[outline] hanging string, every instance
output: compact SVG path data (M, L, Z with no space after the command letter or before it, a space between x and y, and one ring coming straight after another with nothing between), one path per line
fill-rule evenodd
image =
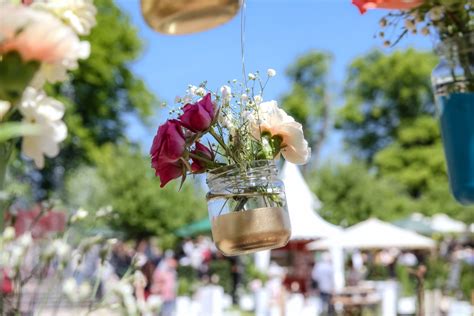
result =
M247 87L247 78L245 66L245 28L246 8L246 0L241 0L241 31L240 36L241 54L242 68L243 82L245 86L245 90Z

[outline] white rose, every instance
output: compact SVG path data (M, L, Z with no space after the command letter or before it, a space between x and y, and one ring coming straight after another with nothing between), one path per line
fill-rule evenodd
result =
M31 4L32 8L45 10L52 13L72 27L77 34L82 35L88 35L93 27L96 25L96 21L95 17L97 10L91 0L36 0Z
M249 119L251 132L256 139L260 139L260 132L264 133L266 132L271 134L271 136L278 136L282 138L281 147L281 153L287 161L297 164L304 164L310 159L311 151L304 137L302 125L297 122L283 110L279 108L276 101L262 102L257 109L258 113L255 112L250 115Z
M57 100L47 97L43 91L39 91L29 86L25 91L19 107L20 112L23 116L23 122L35 125L40 130L36 135L23 136L22 147L22 151L24 155L34 160L37 167L44 168L44 155L52 158L58 155L59 151L59 143L66 139L67 133L67 127L61 119L65 113L64 105Z

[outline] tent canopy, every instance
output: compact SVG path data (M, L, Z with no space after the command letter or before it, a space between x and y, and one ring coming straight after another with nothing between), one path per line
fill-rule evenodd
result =
M392 222L396 226L425 235L430 235L435 231L431 227L429 218L424 217L421 213L415 213L414 214L396 221Z
M280 176L285 185L286 195L292 230L291 240L311 240L335 236L340 234L343 229L326 221L319 216L316 211L321 208L321 203L309 188L302 175L298 167L294 164L285 162Z
M453 219L445 214L434 214L431 219L431 228L435 231L441 233L465 233L468 229L467 225L460 221Z
M205 218L201 220L197 221L196 221L186 226L184 226L180 228L176 231L176 235L180 237L189 237L194 236L200 234L209 234L211 230L211 223L208 217Z
M327 249L336 246L348 249L385 249L389 248L410 249L429 249L435 247L435 242L431 239L405 229L400 228L394 225L375 219L369 219L360 223L350 227L338 236L320 241L312 242L306 247L311 250L318 250Z

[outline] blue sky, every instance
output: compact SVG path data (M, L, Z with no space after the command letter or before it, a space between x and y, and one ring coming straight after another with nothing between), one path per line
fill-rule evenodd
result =
M266 89L266 99L277 99L289 90L290 84L284 74L286 68L300 55L311 50L323 50L331 53L334 58L331 77L334 108L344 103L340 93L348 64L356 57L360 56L374 48L382 48L381 40L373 37L379 28L378 21L387 12L382 10L372 10L362 16L350 0L248 0L246 15L245 56L247 72L258 70L265 72L267 68L274 68L278 75L270 81ZM118 4L130 17L145 45L144 53L132 66L134 72L146 82L151 90L163 101L172 102L176 95L183 95L188 84L198 84L204 80L208 80L208 88L216 89L230 79L242 79L240 47L240 19L239 15L227 24L212 30L196 34L180 36L169 36L156 33L146 25L141 15L138 0L117 0ZM128 133L130 138L141 142L145 150L149 148L158 124L162 123L166 118L166 112L157 112L153 127L147 129L131 118ZM420 36L407 36L396 48L399 49L412 46L419 49L428 50L432 48L431 39ZM324 156L336 154L342 150L340 136L334 133L325 146ZM388 53L392 49L382 49Z

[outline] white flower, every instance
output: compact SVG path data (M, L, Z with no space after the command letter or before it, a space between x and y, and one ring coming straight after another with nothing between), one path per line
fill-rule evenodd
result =
M193 85L189 85L187 91L186 89L186 94L190 96L196 96L196 92L198 88L199 87L197 87Z
M66 259L69 255L71 250L71 247L65 242L61 239L57 239L53 241L52 246L54 250L54 251L59 259L62 260Z
M89 212L88 211L81 208L71 217L71 222L74 222L79 221L84 219L88 216Z
M0 3L0 37L2 40L0 44L0 54L14 51L19 53L24 61L30 61L32 60L41 62L40 68L33 81L32 85L39 87L47 80L53 83L60 80L65 80L66 76L66 71L75 69L78 65L77 60L87 58L90 52L90 46L88 42L81 42L77 35L72 29L63 23L56 17L49 13L34 9L30 7Z
M39 91L29 86L25 91L19 107L20 112L23 116L23 122L32 124L38 127L39 132L34 135L24 136L22 144L22 151L24 155L34 160L37 167L44 168L44 155L51 158L57 156L59 152L59 143L63 141L67 135L67 127L61 119L65 113L64 105L57 100L47 97L43 91Z
M89 283L90 282L82 282L79 287L78 290L78 296L79 300L83 300L90 296L92 289Z
M112 206L108 205L109 206L102 207L96 212L96 216L99 217L103 217L109 215L113 212L113 210Z
M201 96L202 97L206 94L206 90L202 87L200 87L195 91L197 92L195 92L197 96Z
M75 279L71 277L71 278L66 279L63 283L62 290L63 292L69 300L73 302L77 302L79 298L77 294L78 288L77 283Z
M244 93L244 94L241 95L241 102L245 104L246 103L248 99L248 95Z
M220 111L219 114L218 121L221 126L230 130L234 128L233 119L232 114L229 112Z
M136 270L133 275L133 285L136 287L142 287L144 288L146 286L147 282L145 275L139 270Z
M18 238L18 243L21 247L26 248L27 248L31 245L33 241L32 236L30 232L26 232Z
M443 17L444 11L442 6L436 6L438 7L433 7L428 13L432 21L438 21L442 19Z
M162 303L162 301L160 297L156 295L150 295L147 300L147 302L148 308L152 311L156 311L161 307Z
M276 70L275 70L271 68L270 67L267 71L267 75L270 77L272 77L276 76Z
M229 102L232 97L231 90L231 88L229 86L225 85L221 87L220 90L222 98L225 102Z
M256 78L255 74L251 73L248 74L248 79L251 80L255 80Z
M8 260L9 261L7 265L12 269L10 272L9 276L13 278L16 274L16 271L20 266L23 261L23 257L25 254L25 248L22 247L18 245L14 245L10 250L9 252L10 254Z
M15 231L14 227L10 226L9 226L5 228L3 234L2 233L3 239L5 242L10 241L14 239L16 234Z
M254 101L256 105L260 105L262 103L263 99L261 95L258 95L254 96Z
M410 19L406 19L404 23L405 24L405 28L411 31L416 30L416 25L415 21Z
M4 101L0 100L0 121L2 120L5 114L9 111L10 107L11 107L10 102L6 101Z
M249 118L251 133L256 139L260 139L260 132L264 133L268 133L273 137L281 137L281 153L287 161L297 164L304 164L309 160L311 152L307 142L304 138L302 126L301 124L297 122L283 110L279 108L276 101L262 102L256 112L252 113Z
M36 8L45 10L51 12L73 28L76 33L80 35L88 35L91 29L96 25L96 21L95 17L97 10L93 4L92 0L35 0L31 6L36 9Z
M132 264L133 266L137 268L140 268L145 265L148 259L147 258L144 254L140 253L138 253L133 257Z

